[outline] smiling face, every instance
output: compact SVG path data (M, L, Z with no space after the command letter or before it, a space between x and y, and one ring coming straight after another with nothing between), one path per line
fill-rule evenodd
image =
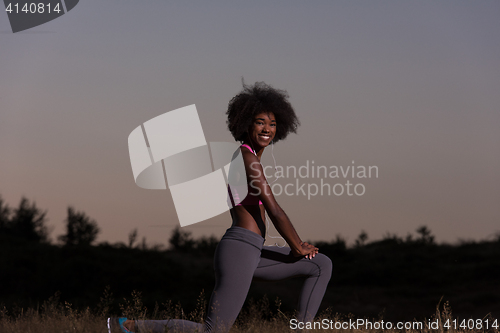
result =
M274 114L271 112L267 113L260 113L255 116L252 125L250 126L249 133L250 139L255 146L255 150L259 150L258 147L263 148L269 145L273 139L276 133L276 120Z

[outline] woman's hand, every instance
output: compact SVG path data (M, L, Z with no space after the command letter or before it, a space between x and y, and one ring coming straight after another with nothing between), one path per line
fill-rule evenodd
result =
M301 257L303 256L307 259L312 259L319 251L319 249L312 245L306 242L302 242L298 245L300 246L299 251L300 252L292 251L293 256L297 257Z

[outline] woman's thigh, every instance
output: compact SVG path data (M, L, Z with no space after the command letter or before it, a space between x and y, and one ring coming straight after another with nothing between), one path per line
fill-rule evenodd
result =
M231 327L242 307L248 293L255 269L259 261L260 249L241 241L228 239L223 239L219 244L215 254L214 264L216 279L216 284L210 300L206 322L206 331L225 332Z
M253 246L241 241L233 240L222 240L219 244L216 251L214 259L214 265L216 280L216 284L221 287L240 286L245 286L250 284L252 279L253 273L259 262L260 251Z
M318 276L323 273L331 274L331 262L329 258L319 252L313 259L306 259L303 257L298 258L293 256L289 247L280 248L275 246L264 246L261 252L261 258L254 274L254 278L258 280L277 281L297 276Z
M311 259L300 258L296 258L291 255L289 248L267 247L263 247L261 254L261 259L254 274L254 278L259 280L274 281L282 280L293 277L303 277L304 281L299 295L298 312L297 318L301 321L311 321L317 313L325 292L332 273L332 262L328 257L320 253Z

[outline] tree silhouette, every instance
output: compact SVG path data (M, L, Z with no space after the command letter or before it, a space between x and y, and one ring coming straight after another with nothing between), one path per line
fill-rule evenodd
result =
M59 236L59 240L63 242L66 246L77 245L89 245L95 241L100 230L95 220L91 219L83 212L76 212L73 207L69 206L67 210L68 213L66 221L66 234Z
M435 237L432 235L430 230L427 226L423 225L416 229L416 230L420 237L418 240L420 242L426 244L433 244L434 242Z
M177 226L172 232L172 234L169 240L172 249L183 252L188 252L193 250L195 246L195 242L192 238L191 236L191 232L181 230L179 226Z
M360 247L364 246L368 238L368 233L367 235L366 231L362 230L358 237L355 241L355 243L356 247Z
M129 242L128 244L129 248L132 248L134 244L137 239L138 235L138 229L136 228L129 233L128 238Z
M42 212L39 208L37 208L35 203L30 204L29 200L24 197L21 200L18 208L14 210L13 215L6 223L7 233L14 237L21 238L29 241L42 242L48 242L48 237L49 231L46 225L46 211ZM8 212L8 208L5 206L4 212Z
M7 233L8 228L10 219L11 211L10 206L9 208L7 204L4 204L3 198L0 197L0 234L5 233Z

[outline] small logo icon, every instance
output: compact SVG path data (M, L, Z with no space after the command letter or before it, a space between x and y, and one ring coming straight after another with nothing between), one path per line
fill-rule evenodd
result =
M33 0L25 1L4 0L5 7L13 33L25 30L45 23L61 16L68 12L76 6L79 0Z
M134 129L128 137L128 143L130 159L135 182L138 186L147 189L170 189L176 211L182 227L200 222L225 212L238 203L233 198L228 196L228 184L233 189L237 189L241 198L245 198L248 193L248 189L244 164L239 147L235 143L223 142L211 142L207 144L195 104L170 111L151 119Z

